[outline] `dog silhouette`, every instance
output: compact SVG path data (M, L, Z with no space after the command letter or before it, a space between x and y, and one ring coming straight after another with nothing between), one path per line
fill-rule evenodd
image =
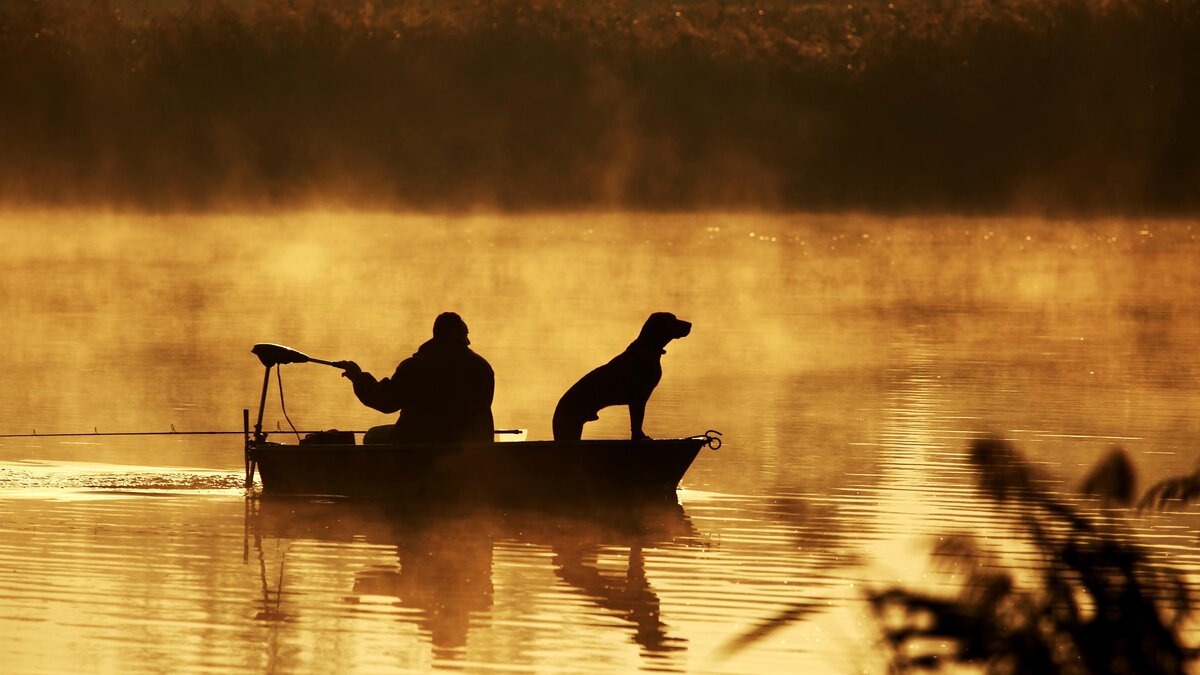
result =
M555 440L577 440L581 438L584 424L598 419L600 409L615 405L628 405L632 440L649 439L642 429L646 403L662 377L661 357L668 342L689 335L692 323L678 319L673 313L657 312L650 315L644 324L639 335L627 349L607 363L591 371L568 389L558 402L553 417L553 434Z

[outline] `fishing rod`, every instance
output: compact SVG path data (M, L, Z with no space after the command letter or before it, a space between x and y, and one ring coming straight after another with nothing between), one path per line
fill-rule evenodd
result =
M243 435L244 431L209 430L201 431L145 431L123 432L101 432L39 433L35 432L24 434L0 434L0 438L51 438L74 437L143 436L186 436L209 435ZM349 433L361 434L366 432L360 431L350 431ZM310 431L298 431L302 434L316 432Z
M95 431L89 432L53 433L38 433L35 429L32 433L12 434L0 434L0 438L45 438L68 437L117 436L164 436L176 435L180 436L203 435L223 435L242 434L242 431L149 431L127 432L101 432Z
M13 434L0 434L0 438L56 438L71 437L150 436L185 436L208 435L244 435L244 431L207 430L203 431L148 431L126 432L102 432L40 433L35 431L31 433ZM492 432L497 435L516 434L525 433L524 429L496 429ZM309 431L301 430L295 433L304 434L319 433L315 430ZM367 432L360 430L351 430L346 433L363 434ZM277 429L274 433L293 433Z

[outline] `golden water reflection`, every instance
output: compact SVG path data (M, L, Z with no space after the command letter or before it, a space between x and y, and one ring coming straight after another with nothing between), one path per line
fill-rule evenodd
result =
M899 446L879 487L852 477L836 493L744 496L684 490L681 503L615 507L600 511L558 508L519 511L448 504L404 507L342 501L245 499L237 488L195 488L189 470L106 471L115 486L75 486L27 467L24 490L8 488L0 502L0 632L10 639L9 672L87 671L142 672L216 667L228 672L309 671L333 662L385 672L450 667L468 670L621 672L646 668L671 671L750 673L795 667L807 672L838 672L852 661L856 671L881 672L887 667L866 598L892 586L945 594L957 582L929 555L939 539L970 531L1010 558L1007 564L1023 576L1037 578L1039 559L1016 542L1009 518L976 496L961 453L906 454ZM1163 563L1200 571L1200 516L1127 514L1122 518ZM794 618L764 638L732 654L728 646L783 613ZM87 655L102 654L98 667Z
M94 671L87 654L103 653L102 670L132 672L218 667L229 672L308 671L339 662L349 669L399 670L451 666L469 669L619 671L643 668L679 671L756 669L796 658L789 646L755 650L726 663L716 649L766 609L792 601L797 591L844 601L853 595L832 574L852 561L830 526L828 508L784 499L760 514L754 501L696 493L687 508L677 503L619 507L603 512L506 511L484 508L400 509L353 503L260 500L217 495L76 491L71 499L47 500L43 494L0 500L0 561L0 630L11 640L10 672ZM46 650L47 643L68 643L71 650ZM803 542L802 552L788 554L793 542ZM818 649L820 660L835 656Z
M1014 440L1062 499L1070 499L1086 469L1113 443L1129 450L1143 483L1193 470L1199 433L1200 265L1194 223L779 215L404 216L337 212L247 216L145 216L21 212L0 216L6 281L0 288L0 362L11 385L0 392L0 432L235 428L256 400L261 372L248 347L262 341L286 343L320 358L355 358L371 371L387 372L427 336L433 315L452 308L467 318L474 346L497 370L497 425L528 428L530 438L547 438L554 402L574 379L624 348L650 311L670 310L695 324L692 334L670 346L646 422L652 437L685 436L713 427L725 433L724 448L703 452L685 477L678 511L623 520L612 514L469 512L389 514L332 504L250 505L239 490L240 438L14 439L0 441L0 624L15 672L201 670L236 672L456 668L479 671L881 672L877 630L863 595L895 584L938 593L952 583L929 558L939 537L969 533L989 539L1026 575L1037 574L1036 557L1007 542L1012 523L978 496L965 450L971 438L995 432ZM283 369L289 413L299 426L361 428L389 420L359 406L335 370L299 365ZM1200 571L1199 518L1185 513L1120 515L1165 564ZM742 651L727 652L730 642L789 611L796 618ZM612 409L586 431L593 438L627 434L625 412ZM266 426L287 428L272 392Z

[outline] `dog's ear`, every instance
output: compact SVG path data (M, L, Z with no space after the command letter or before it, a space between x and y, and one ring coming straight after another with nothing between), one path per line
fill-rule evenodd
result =
M669 327L674 323L675 319L673 314L665 312L655 312L650 315L644 323L641 332L642 336L662 335L669 331Z

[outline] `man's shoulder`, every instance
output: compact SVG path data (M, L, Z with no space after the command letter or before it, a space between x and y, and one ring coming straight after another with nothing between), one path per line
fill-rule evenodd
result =
M489 362L485 358L469 348L467 348L467 352L471 360L472 360L478 365L485 368L490 372L492 369Z

